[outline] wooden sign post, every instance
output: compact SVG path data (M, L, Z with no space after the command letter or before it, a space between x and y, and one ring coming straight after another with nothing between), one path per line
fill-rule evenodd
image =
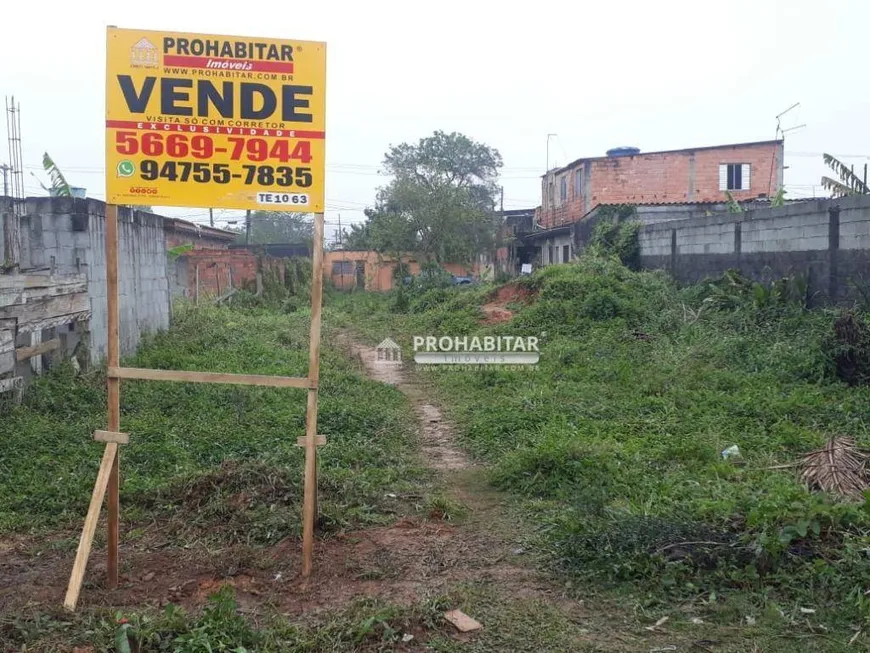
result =
M145 369L120 367L119 352L118 234L118 206L108 204L106 219L107 298L108 312L108 368L107 373L108 431L95 431L94 438L106 444L80 540L63 606L72 611L76 608L104 497L108 494L107 588L114 589L118 586L120 504L119 445L129 443L129 435L120 431L120 379L214 383L259 386L304 388L308 390L305 437L299 439L305 450L303 516L302 577L308 578L312 572L314 536L317 507L317 447L325 443L325 438L317 433L317 417L322 303L324 214L315 214L313 248L309 363L308 376L303 378L259 375Z
M323 259L323 237L324 223L323 214L318 214L314 227L314 247L312 265L317 274L312 276L309 359L309 377L310 386L308 392L306 422L303 512L303 552L302 575L306 579L311 573L313 554L313 543L316 514L316 468L317 424L320 345L323 275L322 271Z
M122 379L230 384L307 389L303 514L302 576L311 575L317 502L317 446L326 441L317 431L325 191L325 106L326 44L315 42L119 29L111 26L107 33L106 140L106 245L108 329L107 430L94 433L95 439L106 443L63 605L75 610L103 501L108 494L107 588L118 586L120 504L119 446L129 443L129 435L120 432L120 383ZM306 378L130 368L120 366L118 262L118 204L196 207L314 213L309 370ZM201 71L214 63L258 71L257 91L264 102L255 110L250 102L232 102L249 91L241 80L217 82L202 78ZM197 93L160 96L164 89L181 85L197 89ZM198 266L196 270L196 301L201 291ZM209 57L189 56L196 49L209 52ZM191 116L182 127L178 115Z

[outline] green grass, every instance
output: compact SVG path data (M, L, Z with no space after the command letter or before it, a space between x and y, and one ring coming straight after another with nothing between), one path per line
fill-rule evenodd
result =
M270 543L299 533L303 452L295 440L304 433L306 392L302 390L136 381L124 381L121 394L121 429L131 434L131 444L122 447L122 502L128 523L154 515L177 520L181 536L200 537L207 533L229 542ZM0 533L37 531L79 524L84 517L102 449L91 437L94 429L105 428L105 378L99 371L78 379L65 368L34 382L23 405L6 411L0 422ZM319 432L327 436L329 445L320 449L321 526L328 531L391 519L396 506L384 499L385 492L402 493L419 486L426 476L416 456L412 416L402 395L396 389L362 378L341 353L325 345L322 352L323 375L319 397ZM304 313L280 315L263 310L246 311L180 306L171 330L148 341L126 364L139 367L298 376L307 374L308 320Z
M354 296L333 298L333 307L348 314L348 322L372 339L389 335L410 353L411 335L509 334L538 336L542 343L541 363L536 371L446 371L428 373L469 452L491 466L491 483L523 500L540 536L537 542L559 572L580 578L580 586L624 593L636 602L703 604L705 616L733 625L733 616L722 605L775 605L789 615L801 606L816 610L814 618L839 631L838 641L869 625L870 515L866 503L847 503L805 489L794 470L770 468L795 461L834 434L847 434L869 447L870 387L849 387L834 377L827 344L837 312L805 309L779 292L714 284L678 289L661 273L636 273L604 258L587 257L575 264L550 267L519 283L538 293L535 302L520 308L511 323L488 327L476 325L488 289L441 291L408 299L408 311L397 314L389 297ZM722 459L722 449L737 444L744 458L737 463Z
M845 653L862 649L863 639L850 646L846 641L816 626L815 632L807 632L807 616L798 610L785 611L772 604L748 606L753 623L743 622L739 628L720 625L690 609L675 611L659 628L661 610L639 606L632 612L620 600L596 596L567 607L536 598L504 592L495 584L459 584L448 591L403 607L381 599L362 599L341 610L308 615L299 621L266 609L242 615L231 588L225 587L212 595L202 610L192 614L171 603L162 609L148 607L132 611L86 610L76 613L0 615L0 643L11 650L48 651L70 650L75 646L119 653L118 643L136 641L141 653L255 652L260 653L331 653L418 650L446 653L540 653L631 653L660 650L714 650L720 653L745 653L759 650L768 653ZM445 611L458 608L484 625L481 631L461 636L443 618Z
M172 604L160 611L149 609L134 612L87 612L75 616L45 615L38 617L0 617L0 640L31 650L58 650L76 645L93 646L95 650L113 650L119 631L125 630L127 639L135 637L143 652L201 653L207 651L274 653L343 653L347 651L385 651L404 650L403 636L410 635L412 650L430 650L445 653L462 650L490 653L509 651L590 651L598 649L576 646L585 631L551 606L538 601L510 599L486 588L459 588L448 595L440 595L412 605L403 607L379 600L360 600L341 612L325 613L301 623L290 621L277 614L260 614L256 619L239 615L231 588L224 588L213 595L201 613L191 614ZM443 618L444 611L460 606L486 622L484 630L470 637L467 643L455 640L455 631Z

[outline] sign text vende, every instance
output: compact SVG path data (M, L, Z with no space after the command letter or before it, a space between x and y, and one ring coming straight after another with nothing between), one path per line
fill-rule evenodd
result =
M122 204L239 208L264 208L264 197L282 199L280 210L322 212L324 200L325 100L325 47L324 43L127 30L109 28L107 79L107 201Z

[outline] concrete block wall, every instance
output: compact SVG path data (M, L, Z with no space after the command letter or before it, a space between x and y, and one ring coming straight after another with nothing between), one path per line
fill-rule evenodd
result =
M86 273L91 311L89 351L91 360L97 362L106 356L107 328L105 234L105 203L92 199L62 198L28 198L26 216L22 220L21 268L54 268L60 275L79 271ZM170 320L170 297L167 270L167 249L162 216L121 207L119 211L119 285L120 345L122 354L134 353L143 334L168 329Z
M810 292L820 301L842 301L855 295L855 285L870 282L870 195L795 203L783 207L758 209L736 214L725 214L645 225L640 230L641 263L644 267L668 269L680 282L693 283L722 273L729 268L738 268L749 277L765 282L793 274L803 275L808 279Z

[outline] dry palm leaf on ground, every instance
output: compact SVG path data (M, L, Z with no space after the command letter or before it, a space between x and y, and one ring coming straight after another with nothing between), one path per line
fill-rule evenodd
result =
M824 447L806 455L800 463L802 470L801 477L810 489L823 491L854 499L861 499L864 493L870 486L870 471L868 465L870 454L858 447L852 438L836 436L829 439Z

